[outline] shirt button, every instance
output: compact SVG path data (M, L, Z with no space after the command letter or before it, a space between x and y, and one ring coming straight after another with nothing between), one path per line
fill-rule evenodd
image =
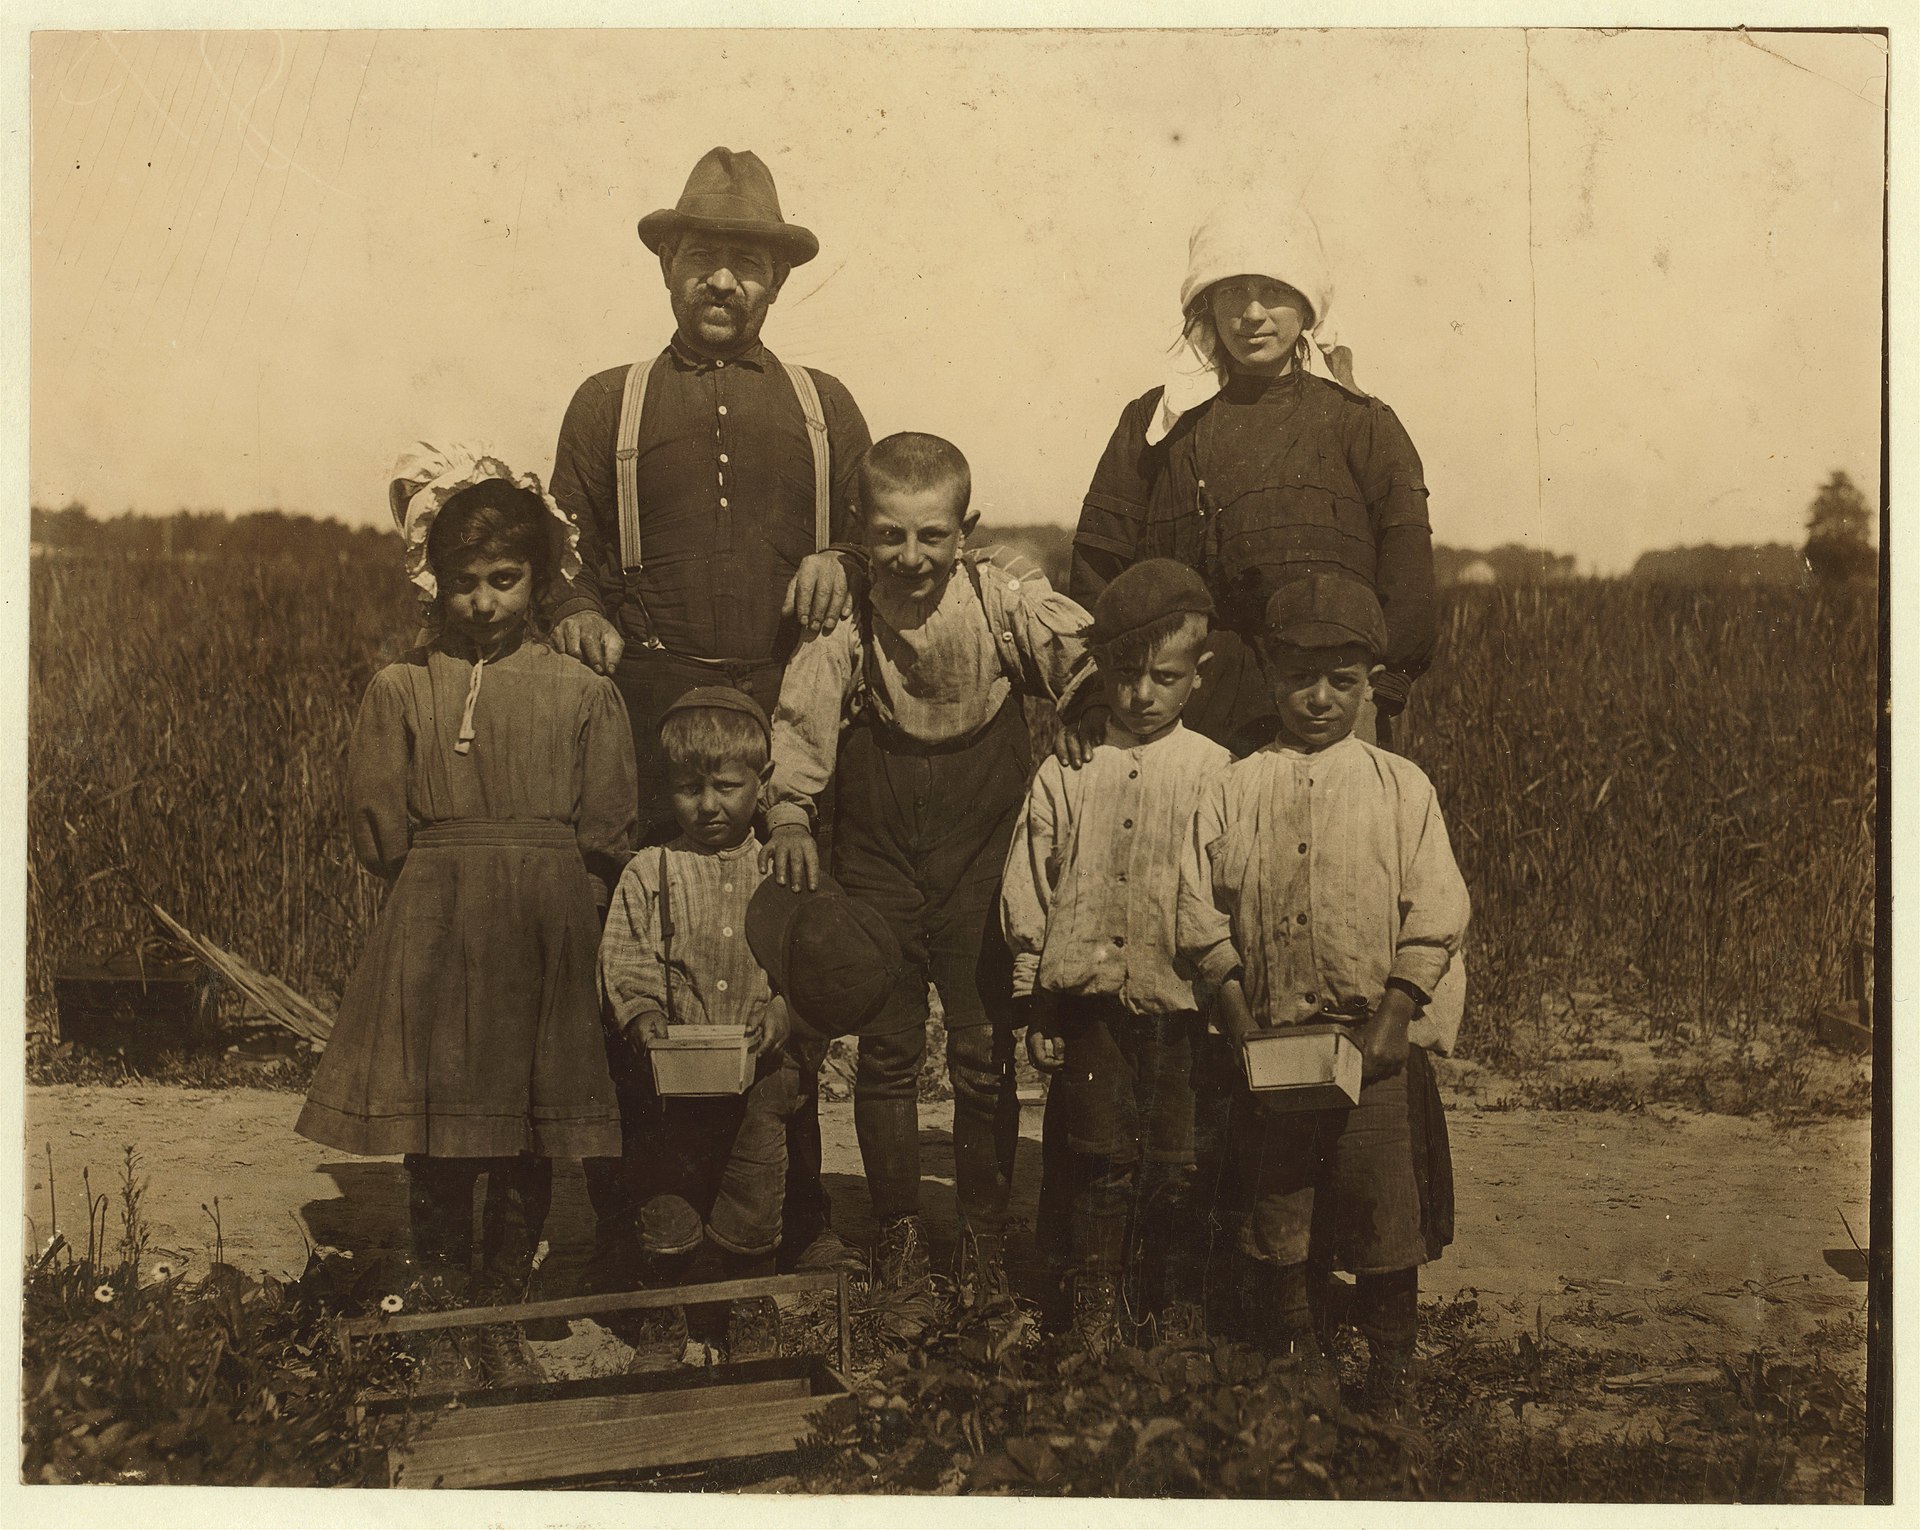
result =
M1122 936L1115 936L1112 943L1117 948L1124 947L1126 939Z
M732 937L734 932L731 926L723 927L722 934L726 937Z
M723 992L728 990L728 982L724 979L719 979L716 984L717 989Z
M720 508L728 508L729 502L727 498L721 497L718 502Z
M727 364L725 360L716 360L714 364L717 369L721 369Z
M733 885L731 882L723 883L723 891L730 892L733 890Z
M717 407L718 414L724 416L728 414L728 406L722 404Z
M1318 997L1314 992L1309 992L1304 995L1305 1002L1310 1005L1317 1003Z
M1296 924L1302 926L1306 925L1308 921L1308 915L1303 912L1296 915Z
M1308 853L1309 845L1305 842L1300 842L1297 847L1298 853L1303 854Z
M1139 775L1138 769L1136 769L1129 772L1129 779L1137 779Z
M718 459L720 463L725 464L729 462L729 456L725 453L721 453Z
M1010 631L1005 631L1000 634L1001 641L1010 644L1014 642L1014 634Z
M1129 818L1123 821L1123 828L1130 829L1133 827L1133 820Z

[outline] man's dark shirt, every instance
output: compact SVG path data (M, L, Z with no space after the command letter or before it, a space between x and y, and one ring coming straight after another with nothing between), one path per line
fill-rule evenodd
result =
M576 391L562 423L550 491L581 529L582 576L553 606L552 621L592 609L614 621L631 649L653 636L675 653L702 658L764 661L777 655L784 592L800 561L814 551L814 461L802 409L784 368L763 344L724 362L698 356L677 335L648 385L636 464L644 570L630 582L621 570L616 482L616 440L626 366L593 375ZM832 376L809 369L820 397L830 442L833 540L849 539L855 519L853 472L871 437L849 392Z

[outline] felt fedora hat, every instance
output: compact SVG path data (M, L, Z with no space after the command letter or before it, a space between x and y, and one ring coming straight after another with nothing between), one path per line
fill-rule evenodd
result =
M658 254L663 241L690 229L743 236L766 241L781 259L792 265L802 264L818 255L818 241L810 230L783 220L772 175L755 153L715 147L698 161L675 208L657 210L638 220L638 235L648 249Z

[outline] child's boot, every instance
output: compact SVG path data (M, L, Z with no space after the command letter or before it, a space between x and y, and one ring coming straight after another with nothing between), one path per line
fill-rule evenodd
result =
M1280 1265L1243 1256L1241 1300L1244 1310L1254 1318L1253 1343L1267 1354L1295 1366L1309 1391L1338 1395L1340 1375L1321 1347L1313 1327L1309 1298L1309 1269L1305 1263Z
M728 1361L739 1362L770 1358L779 1354L780 1318L777 1302L770 1296L734 1299L729 1305L725 1331L725 1348ZM775 1254L747 1255L722 1250L719 1260L720 1278L727 1281L763 1278L775 1273Z
M1361 1401L1368 1412L1384 1422L1403 1423L1417 1415L1415 1394L1415 1353L1418 1325L1418 1270L1414 1269L1357 1277L1355 1297L1357 1323L1368 1344L1369 1364Z
M957 1297L963 1306L979 1310L1010 1298L1010 1291L1005 1264L1005 1241L1002 1233L977 1232L969 1226L963 1226L956 1246L954 1276Z
M1096 1359L1103 1359L1126 1341L1120 1283L1111 1273L1092 1269L1081 1269L1072 1276L1073 1330L1076 1343Z
M703 1220L682 1197L666 1195L651 1198L642 1208L639 1220L640 1271L645 1287L656 1289L687 1284L705 1233ZM690 1344L686 1310L676 1306L638 1309L636 1318L622 1327L621 1336L634 1347L627 1369L630 1373L668 1368L680 1364Z

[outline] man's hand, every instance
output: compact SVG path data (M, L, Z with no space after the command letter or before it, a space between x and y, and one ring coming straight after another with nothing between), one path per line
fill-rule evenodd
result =
M1408 1056L1408 1027L1414 1016L1415 1004L1411 996L1398 987L1389 987L1369 1020L1362 1026L1359 1037L1363 1062L1363 1080L1368 1082L1391 1077L1403 1068Z
M785 825L773 831L761 857L761 868L783 886L795 891L813 891L819 885L820 865L818 848L811 833L797 825Z
M1053 994L1037 989L1021 1002L1024 1022L1027 1026L1026 1049L1030 1063L1040 1072L1052 1074L1064 1063L1064 1041L1059 1030L1057 1003Z
M1261 1033L1261 1028L1252 1013L1240 978L1231 978L1218 990L1217 1001L1218 1016L1223 1033L1235 1047L1244 1047L1249 1040Z
M565 618L553 627L551 637L555 647L605 676L612 674L624 651L624 640L616 628L604 616L592 611L581 611Z
M1096 703L1087 707L1072 723L1062 722L1055 745L1055 754L1062 764L1077 771L1090 760L1096 747L1104 741L1111 710L1104 704Z
M839 621L849 616L852 609L852 593L845 562L839 553L822 551L807 556L799 565L783 597L782 616L795 616L807 632L832 632Z

